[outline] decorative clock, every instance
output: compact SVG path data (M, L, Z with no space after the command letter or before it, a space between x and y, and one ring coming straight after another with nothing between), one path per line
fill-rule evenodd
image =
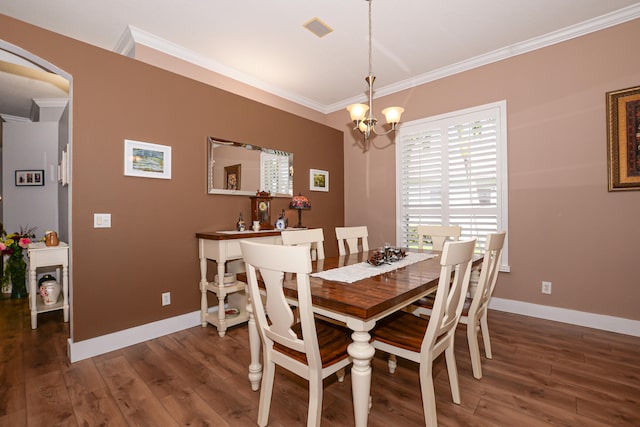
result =
M270 193L258 191L255 196L251 196L251 221L258 221L261 229L273 229L273 225L271 223L271 201L272 197Z

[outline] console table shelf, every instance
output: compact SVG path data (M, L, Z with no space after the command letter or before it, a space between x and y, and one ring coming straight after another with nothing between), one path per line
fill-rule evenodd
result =
M248 321L249 317L247 310L248 299L247 298L246 283L240 282L227 286L218 284L207 280L207 260L214 260L217 264L217 275L220 279L225 277L227 261L242 259L240 240L248 240L271 244L281 244L280 230L266 230L255 232L251 231L237 232L229 231L196 233L199 247L201 306L201 325L205 328L209 322L216 327L220 336L223 337L226 333L227 328ZM209 292L215 293L218 300L218 311L209 313L207 294ZM239 309L239 314L234 316L226 316L226 306Z

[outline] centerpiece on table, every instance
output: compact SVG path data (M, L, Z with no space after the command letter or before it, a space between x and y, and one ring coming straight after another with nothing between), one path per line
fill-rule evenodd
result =
M373 253L366 262L374 266L378 266L384 264L389 264L392 262L398 261L406 257L406 253L403 249L399 248L392 247L386 242L383 247Z
M7 234L3 231L0 243L0 250L3 256L6 255L8 258L4 266L2 281L2 286L4 290L11 282L11 299L17 299L24 298L27 296L26 281L26 264L23 251L35 238L35 233L36 227L21 227L19 232Z

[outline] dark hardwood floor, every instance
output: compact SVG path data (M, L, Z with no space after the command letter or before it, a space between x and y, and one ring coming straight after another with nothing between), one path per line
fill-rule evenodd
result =
M196 327L70 365L66 355L67 324L63 323L61 311L38 315L38 329L31 330L26 300L1 300L0 305L0 426L255 426L259 393L250 391L247 375L249 357L246 325L232 328L223 339L219 337L214 327ZM435 362L435 382L439 424L447 426L640 426L640 338L505 313L492 311L489 319L494 357L491 361L483 358L484 379L473 379L464 330L459 327L456 345L462 404L452 404L443 357ZM424 425L416 364L401 360L394 376L388 373L384 354L377 353L373 363L372 402L369 425L377 427ZM285 427L306 425L307 382L278 368L269 426ZM323 426L353 426L350 374L341 385L333 376L324 382Z

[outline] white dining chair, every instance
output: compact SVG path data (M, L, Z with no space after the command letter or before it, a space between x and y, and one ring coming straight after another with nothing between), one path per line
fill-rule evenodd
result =
M432 244L431 250L441 251L443 248L444 242L450 240L456 241L460 238L462 230L461 226L451 225L453 226L431 225L420 225L417 227L418 245L418 249L423 249L427 240L423 237L428 237Z
M325 259L324 246L324 236L322 227L317 229L283 230L281 234L283 245L290 246L292 245L297 246L304 246L309 248L312 261Z
M462 228L459 226L425 225L420 225L417 227L418 245L418 249L430 249L436 251L442 251L445 241L458 241L461 235ZM424 314L425 308L430 310L433 304L433 295L429 295L414 302L408 309L416 315ZM474 277L472 273L472 279L472 282Z
M472 261L476 239L466 241L445 242L440 262L441 268L432 316L428 320L403 311L399 311L381 320L373 331L373 346L379 350L390 353L389 369L392 374L398 365L396 355L420 364L419 375L426 427L437 427L437 419L432 370L434 359L444 352L453 401L457 404L461 403L454 349L455 330L461 314L463 304L469 283Z
M321 422L323 379L336 372L341 383L344 378L344 368L352 362L347 353L347 347L351 342L349 330L313 317L309 276L311 270L311 259L307 247L269 245L246 241L240 241L241 249L246 265L249 292L254 316L262 343L263 361L263 369L258 414L258 425L262 427L267 425L272 397L275 369L276 364L309 381L309 394L307 427L318 427ZM283 283L285 273L295 273L296 279L300 321L295 322L293 313L285 297ZM258 273L266 294L266 298L263 304L258 283Z
M477 380L482 378L481 358L479 347L478 333L482 334L486 359L492 359L492 354L487 316L488 312L488 305L497 281L506 234L505 232L487 234L483 261L480 267L480 273L477 285L472 295L468 296L465 300L459 323L466 325L467 340L472 364L473 375ZM433 298L423 298L413 309L413 314L431 316L433 307Z
M345 241L350 253L365 252L369 250L368 241L368 231L367 226L357 226L353 227L336 227L335 230L340 257L346 255Z
M467 339L469 347L474 377L478 379L482 378L482 373L481 362L478 339L478 333L481 332L484 346L485 354L488 359L492 359L492 355L487 317L488 313L488 304L495 288L500 267L506 232L501 232L487 235L483 262L480 268L480 277L467 313L461 316L460 323L466 324Z

